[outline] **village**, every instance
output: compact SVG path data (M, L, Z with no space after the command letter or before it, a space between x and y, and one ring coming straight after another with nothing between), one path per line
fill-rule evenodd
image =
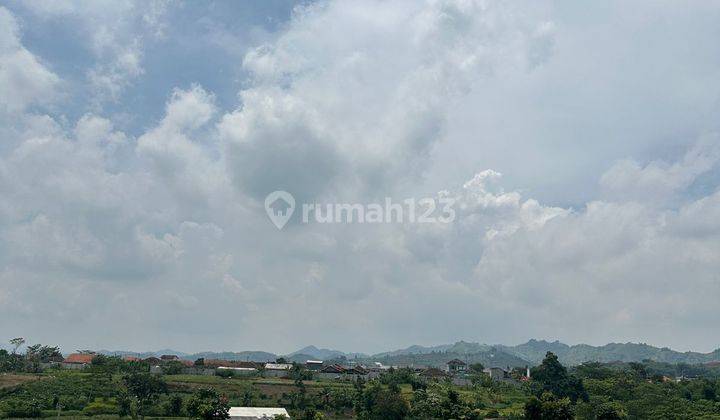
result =
M720 372L716 362L701 364L671 364L646 360L639 362L587 362L567 367L549 350L540 363L529 362L524 366L503 366L509 359L493 351L481 363L473 353L439 351L394 359L310 348L283 356L262 352L204 352L191 355L169 351L139 353L81 350L63 356L58 347L35 344L22 349L24 338L11 339L11 350L0 349L0 418L36 418L45 417L113 419L144 418L225 420L334 419L402 419L417 418L440 419L521 419L597 419L599 414L610 413L617 416L601 418L643 418L642 413L652 412L663 416L679 410L701 414L708 412L707 401L717 402ZM632 398L622 405L607 402L607 388L619 381ZM665 401L654 400L655 391L671 392L672 398ZM418 363L430 360L436 363Z
M521 368L485 367L478 363L471 364L457 358L449 360L442 366L388 366L379 362L361 363L343 358L339 360L320 360L290 361L283 357L271 361L231 360L204 358L189 360L174 354L166 354L142 358L131 355L114 355L85 350L63 356L57 351L36 365L37 373L44 372L50 375L65 372L79 375L96 373L103 370L102 366L118 364L130 369L141 369L156 377L195 378L202 383L204 377L214 382L228 380L228 384L255 380L282 386L302 386L302 382L313 383L315 387L328 385L348 387L361 387L368 383L378 382L400 372L411 377L410 381L426 385L434 383L468 389L481 383L518 387L530 380L530 369L526 366ZM287 408L279 406L258 406L254 404L245 406L228 405L227 418L241 420L291 419ZM192 378L183 383L194 383Z
M513 368L496 366L485 367L480 364L469 364L457 358L448 361L442 366L388 366L376 361L370 365L349 361L339 361L307 360L303 363L291 362L282 357L270 362L211 359L200 358L193 361L184 359L172 354L155 357L141 358L126 355L121 358L126 362L140 362L149 365L151 374L213 375L227 377L255 376L265 378L292 378L294 372L303 371L305 378L317 380L340 381L367 381L379 378L384 373L399 369L409 369L422 381L448 381L457 386L469 386L481 379L502 382L510 384L517 384L530 380L530 368L526 366ZM90 351L70 354L63 359L46 363L45 367L58 365L66 369L83 369L91 365L97 354Z

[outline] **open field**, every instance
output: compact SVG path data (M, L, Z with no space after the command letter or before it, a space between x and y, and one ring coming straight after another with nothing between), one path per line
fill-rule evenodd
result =
M32 375L4 374L0 374L0 390L3 389L10 388L29 382L38 380L40 378L36 375Z

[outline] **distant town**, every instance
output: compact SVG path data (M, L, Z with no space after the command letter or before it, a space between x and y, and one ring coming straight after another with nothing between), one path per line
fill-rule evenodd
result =
M534 419L717 418L720 401L720 362L717 351L710 353L677 352L644 344L624 343L596 347L535 340L516 346L490 345L464 342L430 347L415 346L374 355L348 353L309 346L282 357L263 351L185 353L169 350L141 353L125 351L79 350L64 355L58 347L27 343L23 337L9 339L10 348L0 350L0 418L55 417L245 419L483 419L487 418Z

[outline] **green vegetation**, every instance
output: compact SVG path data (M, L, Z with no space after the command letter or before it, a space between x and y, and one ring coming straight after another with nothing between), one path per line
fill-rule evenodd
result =
M461 387L452 384L451 380L424 381L410 368L391 369L376 379L367 382L360 379L355 382L313 379L313 374L299 365L294 365L287 378L264 378L259 375L233 375L221 370L215 375L180 375L177 362L167 362L160 373L150 373L150 366L142 362L128 362L116 357L96 355L89 366L81 370L66 370L50 362L58 357L57 348L37 345L28 348L24 355L0 350L0 418L37 418L46 417L114 419L121 418L189 418L219 420L227 418L229 406L279 406L287 408L293 419L342 419L355 418L367 420L416 419L482 419L486 418L527 419L720 419L720 381L716 371L706 366L652 362L608 363L586 363L570 368L563 366L555 354L548 352L540 365L531 370L532 379L528 381L520 375L525 369L513 370L512 380L493 381L484 373L482 364L474 363L469 366L469 385Z

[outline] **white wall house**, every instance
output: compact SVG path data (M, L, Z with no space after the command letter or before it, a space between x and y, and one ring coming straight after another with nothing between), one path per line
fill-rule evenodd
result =
M265 377L288 377L289 373L292 368L292 364L278 363L265 363L265 369L263 375Z
M256 407L230 407L229 413L230 419L243 420L273 420L274 416L283 415L290 419L289 415L286 409L282 408Z

